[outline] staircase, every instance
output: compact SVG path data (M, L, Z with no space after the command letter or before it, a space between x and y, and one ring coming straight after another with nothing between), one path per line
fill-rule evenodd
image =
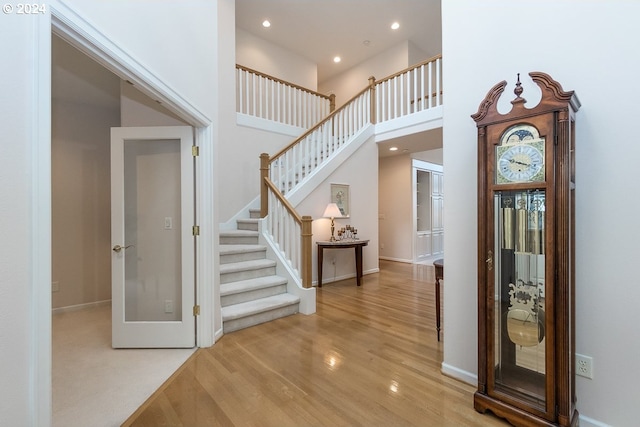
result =
M297 313L299 309L300 297L287 293L287 279L276 274L276 262L267 258L267 247L259 244L259 233L258 228L259 210L251 210L249 219L237 219L237 230L220 232L220 287L223 327L223 332L228 333Z

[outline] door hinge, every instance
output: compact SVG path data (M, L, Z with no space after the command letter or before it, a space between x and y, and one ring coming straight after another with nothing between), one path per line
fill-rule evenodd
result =
M193 308L193 315L196 316L200 315L200 306L198 305L194 305Z
M199 226L195 225L192 228L192 232L193 236L199 236L200 232L200 230Z
M199 156L199 146L192 146L192 156L196 157Z

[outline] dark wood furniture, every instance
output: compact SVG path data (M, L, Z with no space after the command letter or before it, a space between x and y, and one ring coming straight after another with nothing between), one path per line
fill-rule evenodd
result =
M440 341L440 331L441 327L440 314L440 279L444 279L444 259L438 259L433 262L435 269L435 293L436 315L437 340Z
M546 73L532 72L528 74L540 88L542 97L536 106L525 106L519 74L511 109L506 115L497 110L498 101L507 84L504 80L490 90L474 115L478 133L478 388L474 396L474 408L480 412L491 411L514 425L530 426L576 426L578 422L575 389L575 219L575 115L581 105L573 91L567 92Z
M355 252L356 270L356 284L360 287L363 273L362 260L362 248L368 245L369 240L343 240L341 241L317 241L317 278L318 276L317 285L318 287L322 287L322 279L323 253L324 249L343 249L354 248Z

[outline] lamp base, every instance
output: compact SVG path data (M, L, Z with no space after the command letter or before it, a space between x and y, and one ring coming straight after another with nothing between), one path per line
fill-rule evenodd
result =
M331 236L329 241L331 242L335 242L336 240L334 236L335 226L334 222L334 218L332 216L331 221Z

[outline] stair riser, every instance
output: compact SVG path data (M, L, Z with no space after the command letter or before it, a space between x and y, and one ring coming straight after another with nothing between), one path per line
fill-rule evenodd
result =
M250 210L250 218L252 219L256 219L260 218L260 210Z
M223 332L228 333L266 322L298 313L299 309L299 303L295 304L245 317L231 320L223 322Z
M260 259L264 259L266 256L266 250L257 250L259 251L244 252L240 253L226 254L220 254L220 263L225 264L237 262L255 260Z
M275 267L267 267L263 268L260 268L235 272L223 273L220 276L220 283L223 284L243 280L267 276L276 274L276 270Z
M285 293L287 292L287 287L285 283L281 285L268 287L239 293L221 297L221 306L224 307L231 305L255 300L267 297Z
M225 236L221 235L219 240L221 245L228 244L258 244L258 236Z
M244 222L238 221L237 224L237 229L241 230L245 230L258 231L258 223L256 222Z

